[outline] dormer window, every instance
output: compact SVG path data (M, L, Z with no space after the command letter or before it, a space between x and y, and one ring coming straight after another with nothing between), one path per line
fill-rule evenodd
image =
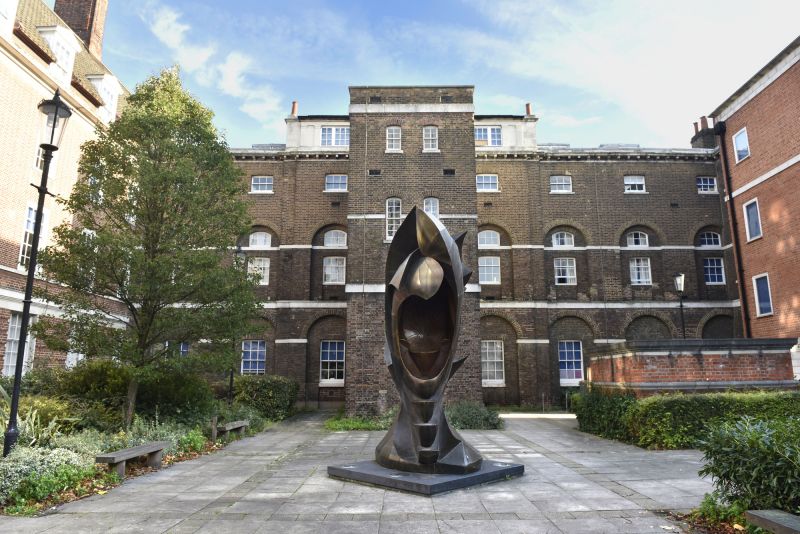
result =
M60 26L38 27L40 33L55 57L55 61L50 64L51 73L54 79L61 85L69 85L71 81L75 58L80 49L80 45L77 37L68 29Z
M103 101L104 105L98 109L98 113L102 121L107 124L116 118L117 105L121 88L120 84L116 78L108 73L103 75L91 76L87 77L91 82Z

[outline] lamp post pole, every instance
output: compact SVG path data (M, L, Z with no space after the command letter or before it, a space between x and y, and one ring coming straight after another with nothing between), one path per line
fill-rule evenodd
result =
M679 296L680 304L680 315L681 319L682 335L683 339L686 339L685 318L684 317L684 307L683 302L685 298L685 296L682 292Z
M59 92L57 89L53 99L40 103L39 108L47 117L46 126L50 127L46 138L50 141L40 145L43 151L43 168L39 186L30 184L38 190L38 200L29 259L27 267L27 274L15 367L14 381L8 425L4 436L3 457L7 456L18 440L19 432L17 421L20 391L28 334L32 296L37 260L45 197L48 193L47 186L49 171L54 152L58 149L58 142L71 112L65 103L61 101Z
M679 298L679 303L681 323L682 335L683 339L686 339L686 335L684 311L684 306L683 302L685 298L685 273L674 273L673 277L676 293L677 291Z

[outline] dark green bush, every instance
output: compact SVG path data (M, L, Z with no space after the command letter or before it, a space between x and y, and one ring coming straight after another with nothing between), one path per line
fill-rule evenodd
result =
M233 402L230 406L224 401L218 401L217 410L218 424L236 421L245 420L249 422L248 432L255 433L263 431L267 427L268 422L258 410L250 405L239 402Z
M241 375L236 377L234 388L236 401L249 405L255 408L267 419L275 421L284 419L290 415L296 399L299 388L297 383L287 378L273 375Z
M624 391L593 388L585 393L574 393L571 398L571 407L577 417L580 430L611 439L626 441L630 438L630 433L624 422L624 416L631 406L635 404L636 400L632 393Z
M206 423L214 412L215 404L213 391L207 382L201 377L191 371L179 368L167 368L151 374L141 380L138 393L136 410L138 414L147 417L153 417L157 415L163 419L169 419L192 426L199 424Z
M503 426L503 422L496 411L488 408L482 402L466 401L458 401L446 405L445 410L447 419L454 428L459 429L467 429L486 430L501 429Z
M800 512L800 417L790 417L764 421L746 417L738 421L726 423L713 427L700 445L706 464L699 473L704 476L711 476L718 493L725 501L738 504L747 509L779 509L792 513Z

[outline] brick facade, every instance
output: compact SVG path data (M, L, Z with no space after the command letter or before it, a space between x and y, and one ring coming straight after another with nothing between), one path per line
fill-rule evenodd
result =
M742 298L746 300L749 329L753 337L800 337L800 281L798 231L800 224L800 199L796 193L800 177L800 39L799 37L717 109L712 114L717 120L717 132L721 134L721 157L726 161L730 180L731 208L734 215L742 267L743 293ZM768 314L758 308L753 278L768 275L772 309ZM760 214L761 237L748 236L743 206L756 201ZM743 159L735 156L734 135L745 130L749 143L749 155Z
M376 413L392 405L397 397L383 360L384 266L389 243L386 237L386 200L399 197L403 214L429 196L438 198L440 218L452 234L467 230L463 261L474 271L464 303L460 350L468 354L467 364L451 379L448 396L502 404L560 403L559 340L580 341L584 357L618 340L681 336L679 301L671 276L678 271L686 273L684 309L687 337L737 337L741 329L727 220L719 194L699 194L695 178L717 176L714 149L653 150L625 147L578 149L535 145L535 116L474 116L471 87L352 87L348 116L290 116L286 144L232 150L249 183L253 176L272 176L273 192L248 194L255 230L266 229L272 234L272 248L261 251L243 249L246 254L270 256L270 283L262 289L276 340L268 349L268 368L289 369L292 376L302 377L301 399L313 404L344 400L349 413ZM333 392L319 387L319 341L323 339L346 339L345 385ZM504 380L481 386L481 340L502 341ZM323 285L323 257L346 256L346 285ZM478 257L499 257L500 283L479 285ZM576 269L575 285L555 284L554 260L573 257ZM649 258L651 284L632 285L629 265L633 258ZM504 141L499 147L476 145L475 127L501 127ZM349 127L349 145L321 145L322 127ZM722 258L725 281L716 285L705 283L703 259ZM347 231L347 249L324 247L324 233L331 229ZM326 174L348 175L347 192L323 192ZM572 194L550 194L550 176L571 176ZM498 192L476 192L476 174L498 175ZM402 152L386 151L386 128L400 126ZM438 152L423 150L423 127L438 126ZM624 193L625 175L645 176L646 193ZM499 246L478 247L477 233L492 229L500 235ZM574 235L574 247L554 247L552 238L557 231ZM629 247L627 235L635 230L647 234L647 247ZM719 246L701 246L699 235L707 230L720 235Z

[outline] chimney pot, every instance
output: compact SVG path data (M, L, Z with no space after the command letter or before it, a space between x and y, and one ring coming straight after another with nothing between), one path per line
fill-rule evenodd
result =
M532 107L530 102L529 102L525 104L525 114L528 116L532 115Z
M706 116L702 116L701 119L701 128L704 129L708 129L709 125L708 124L708 120Z
M293 102L292 100L291 115L293 117L297 117L298 111L298 103L295 99Z
M699 132L698 122L695 122L693 123L694 129L695 134L698 134Z

